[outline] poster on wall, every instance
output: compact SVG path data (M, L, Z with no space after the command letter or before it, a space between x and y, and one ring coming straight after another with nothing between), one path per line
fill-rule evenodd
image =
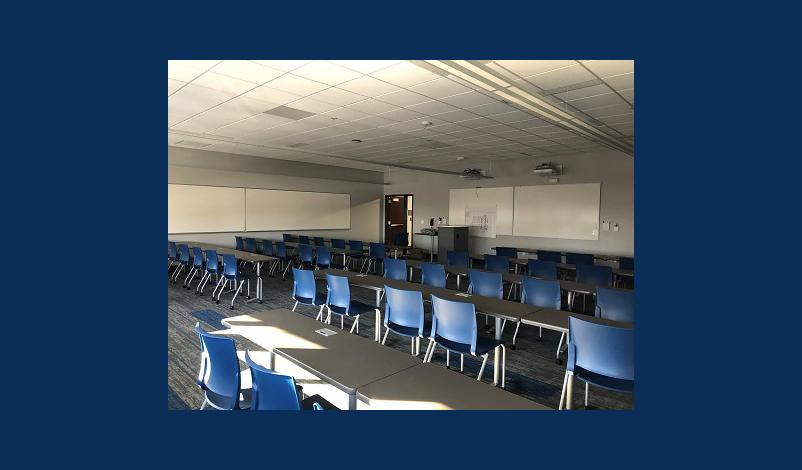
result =
M465 214L465 224L469 226L469 231L471 237L496 238L496 228L497 206L484 206L482 207L466 207Z

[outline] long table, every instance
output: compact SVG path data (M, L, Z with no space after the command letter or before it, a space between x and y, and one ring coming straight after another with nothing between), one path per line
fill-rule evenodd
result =
M605 261L619 261L621 257L609 255L595 255L594 253L594 258ZM520 252L532 254L537 254L539 249L531 248L520 248L516 247L517 252ZM561 255L564 256L568 253L565 252L560 252ZM496 250L498 247L491 247L491 250ZM551 250L540 250L541 251L553 251Z

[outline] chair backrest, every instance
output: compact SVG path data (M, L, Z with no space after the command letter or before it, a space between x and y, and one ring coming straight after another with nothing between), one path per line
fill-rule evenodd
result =
M384 325L387 326L389 322L406 327L417 328L419 336L423 334L424 324L424 309L422 293L419 291L413 291L397 289L385 285L384 287L386 300L385 309Z
M634 323L634 292L630 291L616 290L599 287L597 289L595 315L597 317L617 321Z
M345 240L343 239L331 239L331 244L332 248L345 249Z
M200 328L199 322L196 322L195 329L201 344L201 364L197 380L198 385L206 392L207 400L217 408L232 410L238 408L238 403L240 388L240 376L239 361L236 354L235 341L229 337L208 334Z
M401 260L388 258L384 260L384 277L386 278L398 280L403 281L407 281L407 266L405 260Z
M272 240L268 240L262 239L261 243L262 247L262 254L270 256L274 255L273 254L273 242Z
M229 276L229 277L237 275L237 260L235 255L225 254L223 256L223 272L224 276Z
M634 258L628 257L619 257L619 269L626 270L634 270Z
M609 377L625 380L634 380L634 329L604 325L570 316L569 321L569 336L567 369L572 372L576 366L591 372Z
M316 255L315 262L317 266L324 267L330 267L331 263L331 252L329 247L323 246L317 246L316 251Z
M275 256L282 259L286 258L286 246L285 242L281 241L283 242L276 242L275 247Z
M304 235L299 235L298 238L298 243L301 244L309 244L309 240L308 236Z
M486 254L484 256L485 265L485 269L488 271L500 273L509 273L509 259L505 256Z
M528 261L528 272L529 276L535 277L543 279L556 280L557 278L557 267L555 262L530 259Z
M375 243L371 242L369 246L369 256L374 259L384 259L385 253L385 245L382 243Z
M345 308L347 312L350 307L350 289L347 277L328 274L326 274L328 292L327 293L326 305Z
M197 247L193 247L192 249L193 255L193 265L196 267L202 267L204 259L203 258L203 251L201 248Z
M235 236L235 244L236 250L243 251L244 251L243 237L239 236Z
M448 265L452 266L456 266L468 268L469 266L469 256L468 252L464 251L451 251L450 249L447 253L447 261Z
M316 297L316 287L313 270L304 270L296 268L292 268L293 276L293 287L292 298L301 297L315 299Z
M444 265L437 263L422 263L421 266L422 275L421 284L437 287L444 288L446 287L446 277Z
M588 265L579 264L577 266L576 282L591 284L600 287L610 287L612 284L612 268L609 266L597 266L592 264Z
M313 258L313 253L312 246L307 244L299 244L297 248L299 260L305 262L311 263Z
M251 410L286 410L301 411L301 403L293 376L275 373L262 366L255 363L246 349L245 356L245 361L251 370L252 382Z
M184 244L180 244L182 245L178 245L179 255L179 261L182 263L188 263L189 259L189 249L188 245Z
M409 235L408 232L402 232L397 234L396 235L393 242L393 243L398 246L407 246L408 244L408 239Z
M434 338L440 337L450 341L462 344L470 345L470 350L473 354L476 348L477 332L475 306L471 303L452 301L442 299L432 294L432 316L433 316L431 337Z
M352 250L356 250L362 252L364 247L363 246L363 242L358 240L349 240L348 245L349 243L349 248Z
M257 251L257 247L256 240L253 238L246 238L245 240L246 244L246 249L244 250L252 253L254 253Z
M566 255L566 263L576 265L594 265L594 254L575 253L567 252Z
M317 246L324 246L325 244L324 239L321 237L314 237L314 245Z
M537 250L537 259L543 261L551 261L557 263L562 263L562 255L560 252L541 250Z
M561 306L560 285L558 281L537 279L530 277L522 277L522 291L521 302L539 307L560 310Z
M206 258L206 270L216 271L218 268L218 256L216 250L212 249L205 250Z
M168 242L168 256L172 259L178 258L177 257L177 247L175 242Z
M470 282L468 290L470 294L497 298L503 299L503 281L500 273L473 270L469 270Z
M500 256L504 256L510 258L518 258L518 249L514 247L496 247L496 255Z
M292 241L293 237L291 234L288 234L284 233L283 235L282 233L282 241L286 242L291 241Z

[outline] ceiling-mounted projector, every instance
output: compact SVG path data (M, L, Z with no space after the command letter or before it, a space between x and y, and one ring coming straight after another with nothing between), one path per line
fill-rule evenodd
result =
M545 163L538 165L535 169L531 170L536 174L542 176L556 176L562 174L562 165L557 165L550 163Z
M464 172L459 177L466 180L477 180L485 178L493 178L486 175L486 171L481 169L468 168L462 171Z

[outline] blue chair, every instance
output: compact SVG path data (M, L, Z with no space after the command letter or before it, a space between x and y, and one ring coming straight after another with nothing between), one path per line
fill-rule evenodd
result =
M348 256L347 265L354 261L362 259L363 260L362 265L360 268L360 273L364 269L365 259L363 242L358 240L349 240L348 244L350 250L356 251L356 253L351 254Z
M253 238L246 238L245 241L245 250L243 251L247 251L252 253L256 253L257 251L257 247L256 240Z
M346 247L344 239L331 239L331 244L332 248L343 249Z
M174 285L176 283L179 275L183 270L185 268L190 268L189 253L189 249L188 245L184 244L177 245L178 251L178 267L174 272L171 277L171 281Z
M314 237L314 245L317 247L321 246L325 246L325 243L323 238L321 237Z
M204 267L204 263L203 250L198 247L192 247L193 258L193 262L190 270L185 278L183 283L183 287L189 290L192 281L197 274L203 271Z
M447 253L447 264L450 266L455 266L469 268L469 256L468 252L462 251L453 251L449 250Z
M273 256L274 253L273 242L272 240L268 240L262 239L261 242L261 254L269 256Z
M251 410L257 411L264 410L285 410L292 411L324 409L319 402L329 403L318 395L313 395L302 400L300 396L301 387L297 386L293 377L288 375L278 374L254 362L246 349L245 356L245 362L249 366L252 378Z
M300 267L307 267L311 269L313 266L313 253L312 246L307 244L299 244L297 247L298 259Z
M369 255L366 272L371 272L371 267L377 270L377 265L379 261L384 262L385 258L385 253L386 249L384 243L375 243L371 242L369 246Z
M534 277L550 280L557 280L557 263L550 261L546 261L531 259L529 259L527 267L528 275Z
M206 259L205 270L202 278L198 285L196 292L198 295L203 296L203 291L212 274L214 274L217 282L219 282L218 257L216 250L212 249L208 249L205 251Z
M275 247L275 257L279 259L279 266L282 271L282 279L284 279L289 268L292 264L292 258L288 255L285 242L276 242Z
M290 234L283 233L282 236L282 241L286 242L290 242L293 241L293 236Z
M239 236L235 236L235 244L236 250L240 251L244 251L244 248L243 237Z
M577 264L576 281L580 283L590 284L597 287L612 287L612 268L609 266L599 266L591 264ZM573 303L575 296L571 294L569 303L571 310L573 307ZM583 302L583 312L586 306L586 295L582 294Z
M501 273L509 273L509 259L505 256L486 254L484 255L485 267L486 271Z
M563 409L564 401L567 409L572 409L573 381L575 377L585 383L585 408L588 404L589 384L610 390L628 393L634 392L634 329L604 325L570 316L569 324L568 359L559 409Z
M514 247L496 247L496 255L505 257L510 258L518 258L518 249Z
M218 305L227 282L232 283L236 290L231 302L230 309L234 310L234 301L242 289L243 285L247 282L247 298L250 299L250 280L237 270L237 258L233 255L223 254L223 273L212 295L213 300L217 292L216 302ZM219 287L219 293L217 291Z
M298 243L301 244L309 244L309 237L305 235L299 235L298 238Z
M175 242L169 241L168 244L168 259L170 263L168 267L168 274L173 265L178 263L179 259L177 250L177 246Z
M386 278L402 281L407 281L407 265L405 260L393 259L389 259L384 260L384 272L383 276Z
M385 344L389 331L402 336L411 338L411 354L416 356L419 354L420 338L429 336L430 327L425 320L422 292L397 289L384 285L384 293L386 301L385 308L384 325L386 330L381 344Z
M464 354L480 357L484 357L477 379L481 381L488 357L491 351L501 348L502 353L501 370L502 389L505 385L506 351L503 342L492 338L478 335L476 321L475 306L471 303L451 301L432 295L432 312L433 318L429 344L423 362L430 362L437 345L446 349L446 365L449 366L451 351L460 354L460 370L464 372Z
M409 233L407 232L402 232L395 235L393 243L394 245L404 247L408 246Z
M341 317L341 329L344 329L344 317L348 316L355 319L349 332L353 333L355 328L358 335L359 315L372 311L378 311L378 308L366 304L360 301L351 299L348 278L346 277L328 274L326 275L328 291L325 305L326 305L328 313L326 320L326 324L331 324L332 313Z
M503 282L501 273L473 270L469 270L470 281L468 291L470 294L490 297L494 297L499 299L503 299ZM490 329L488 315L484 315L485 319L485 331Z
M521 302L526 304L548 309L557 310L561 309L560 283L555 280L550 280L538 279L530 277L522 277L522 289ZM561 362L559 355L566 335L562 333L557 349L556 360L559 365ZM513 338L513 343L510 347L514 350L517 336L521 323L517 322ZM542 328L539 328L538 341L542 341ZM502 329L503 331L504 322L502 322Z
M446 274L444 266L438 263L421 263L421 269L422 273L421 284L442 288L446 288Z
M305 305L320 307L318 314L314 320L322 321L323 310L326 302L326 296L322 294L318 295L313 271L293 268L293 287L292 298L296 301L291 311L295 311L299 303Z
M596 293L595 317L622 322L634 323L634 291L629 291L617 290L598 287Z
M562 263L562 255L560 252L541 250L537 250L536 255L537 253L537 259L543 261L551 261L557 263Z
M228 337L219 335L212 335L202 330L196 321L195 330L199 337L201 348L201 364L196 382L204 393L204 401L200 409L204 410L207 404L219 410L236 410L248 408L247 400L240 401L241 389L241 374L234 340Z
M330 249L328 247L319 245L316 248L315 265L316 269L326 269L331 267L332 263L332 257Z
M567 252L566 255L566 263L578 266L579 265L594 265L594 255L592 254L575 253Z
M619 260L619 269L626 270L633 270L634 272L634 258L628 257L620 257Z

